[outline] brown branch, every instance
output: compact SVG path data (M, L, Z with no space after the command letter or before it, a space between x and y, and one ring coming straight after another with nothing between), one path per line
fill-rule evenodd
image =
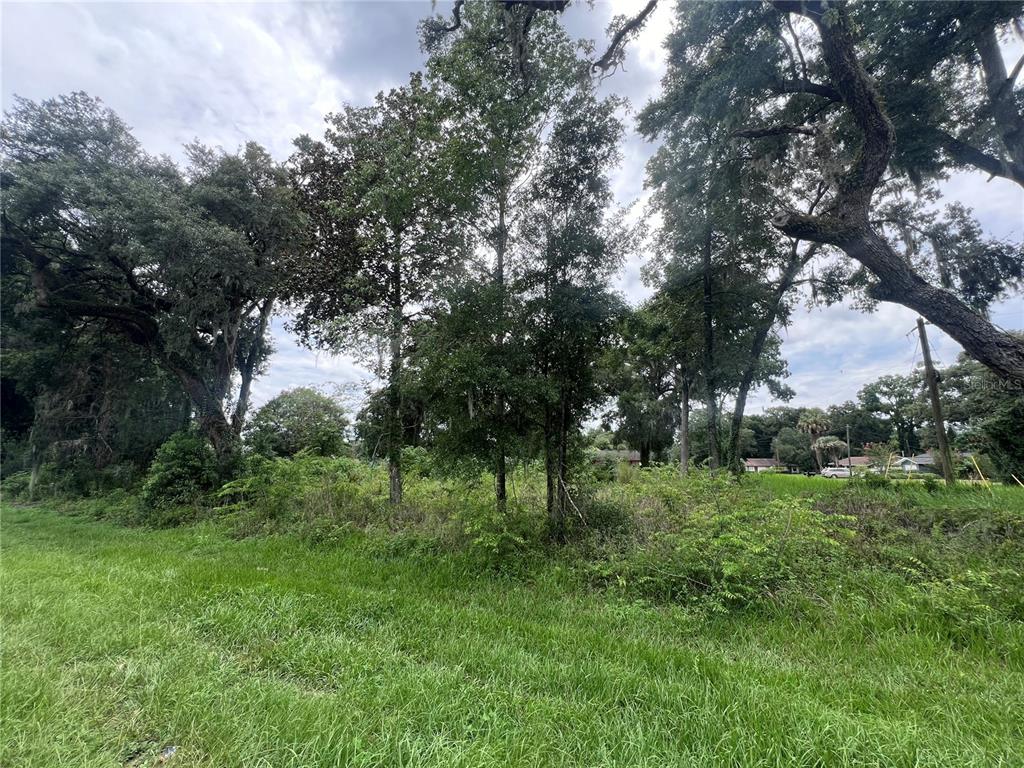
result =
M818 96L830 101L841 102L842 98L838 91L830 85L817 83L805 78L784 79L773 87L774 92L781 94L796 94L805 93Z
M813 136L817 134L817 130L812 127L784 124L774 126L770 126L761 128L750 128L735 130L729 135L739 138L749 138L753 139L783 135L792 135L797 134L802 135Z
M638 14L627 21L613 36L605 53L591 65L591 71L600 71L605 72L615 64L616 59L627 36L640 30L657 5L658 0L648 0L647 4Z
M923 127L918 130L931 134L937 142L956 162L983 170L992 176L1005 178L1024 186L1024 166L1012 161L1005 160L983 151L972 145L940 129L928 127Z

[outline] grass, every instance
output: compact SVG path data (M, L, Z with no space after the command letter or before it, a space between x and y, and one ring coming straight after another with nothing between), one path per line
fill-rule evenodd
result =
M171 766L1001 766L1024 765L1024 670L1020 625L1005 627L1000 643L958 645L924 625L908 624L885 592L872 598L872 582L791 605L708 618L669 606L655 607L580 588L568 570L551 562L516 580L469 572L457 556L387 554L362 534L348 534L330 547L313 547L289 535L235 540L209 524L156 532L63 516L42 507L9 507L4 511L2 550L2 689L0 766L152 766L162 748L177 746Z

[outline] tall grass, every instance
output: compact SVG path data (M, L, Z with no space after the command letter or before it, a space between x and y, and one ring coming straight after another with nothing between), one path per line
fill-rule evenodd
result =
M906 583L896 573L858 572L820 594L719 615L581 590L557 560L521 579L467 569L457 553L412 557L380 552L374 540L354 532L325 547L286 534L233 540L213 524L155 531L62 516L39 507L4 510L0 765L26 767L152 766L169 746L178 748L169 765L230 767L407 766L1007 766L1023 764L1024 666L1021 623L989 616L999 633L982 642L955 643L937 629L937 615L909 598Z

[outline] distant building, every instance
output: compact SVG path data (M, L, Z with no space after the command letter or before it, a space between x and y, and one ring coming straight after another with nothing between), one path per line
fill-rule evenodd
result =
M918 472L932 472L937 471L937 466L935 458L930 453L926 453L910 457L904 456L893 458L889 465L890 471L899 471L911 473Z
M783 465L777 459L771 458L749 458L743 460L744 466L746 472L760 472L773 470L786 469L785 465Z
M872 458L865 456L855 456L847 458L843 458L835 462L837 466L857 468L865 468L870 466L873 462Z

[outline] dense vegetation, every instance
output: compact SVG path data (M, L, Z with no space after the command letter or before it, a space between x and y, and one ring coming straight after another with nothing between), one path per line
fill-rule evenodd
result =
M1023 495L1003 488L946 490L906 484L877 487L794 476L747 477L743 484L699 474L682 484L670 471L631 470L589 502L567 548L551 551L543 534L543 474L511 478L510 524L494 516L489 483L431 478L426 465L406 476L406 509L396 515L387 502L388 473L347 459L284 459L221 492L222 509L201 525L160 530L120 527L91 518L136 515L134 504L124 497L4 510L3 763L14 765L145 765L171 745L183 765L415 765L1012 765L1024 759L1019 732L1024 678Z

